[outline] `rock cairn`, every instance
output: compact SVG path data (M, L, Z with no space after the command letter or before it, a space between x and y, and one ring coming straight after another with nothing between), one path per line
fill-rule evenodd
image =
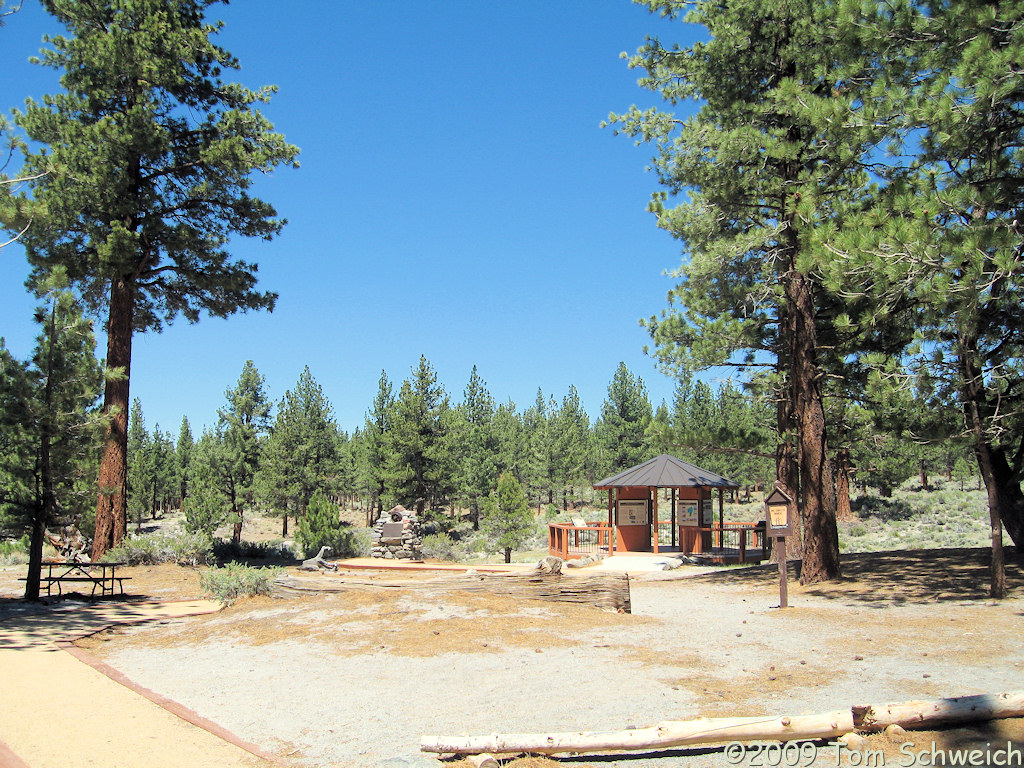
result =
M420 528L416 512L407 510L398 504L388 512L380 516L373 529L372 536L372 556L376 558L422 560Z

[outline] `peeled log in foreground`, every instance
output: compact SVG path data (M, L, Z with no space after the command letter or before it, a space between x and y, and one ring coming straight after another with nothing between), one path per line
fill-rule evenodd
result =
M699 744L768 740L779 741L824 739L837 737L854 730L852 711L842 711L790 717L703 718L690 721L666 721L649 728L607 732L581 732L538 734L516 734L469 737L424 736L421 740L421 751L450 754L507 753L526 752L548 754L575 752L606 752L660 749Z
M452 737L424 736L421 740L421 751L451 754L507 753L522 752L552 754L560 753L617 752L743 741L786 741L827 739L841 736L855 730L880 731L893 724L909 729L928 729L965 723L1024 716L1024 691L1008 692L932 700L853 707L848 710L790 717L703 718L690 721L665 721L652 728L610 732L591 732L494 735L475 737Z
M895 724L909 730L915 729L919 730L963 723L1024 716L1024 690L934 700L914 701L853 707L854 722L858 730L869 731L883 731L887 726Z

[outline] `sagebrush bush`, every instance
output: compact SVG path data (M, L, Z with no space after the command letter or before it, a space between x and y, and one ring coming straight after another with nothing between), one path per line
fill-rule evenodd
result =
M454 541L450 536L444 533L435 533L427 535L422 538L421 551L424 557L430 559L458 562L465 558L466 552L464 546L459 542Z
M129 537L116 548L109 551L104 559L110 561L123 561L130 565L155 565L165 563L175 563L179 565L195 566L210 564L214 560L212 539L202 534L183 532L171 533L165 532Z
M200 573L200 586L204 591L224 604L229 605L239 598L271 594L273 590L273 583L282 570L280 568L266 567L256 568L236 563L230 563L222 567L212 568Z
M281 541L271 542L234 542L230 540L216 539L213 543L213 550L217 563L224 563L232 561L254 559L283 559L288 560L295 559L295 553L289 545Z
M28 562L29 537L27 535L17 540L4 540L0 541L0 566L13 565L20 565Z
M960 492L958 484L947 483L943 488L933 491L922 491L918 488L902 488L897 490L893 498L885 499L868 492L853 500L852 505L858 520L840 524L840 537L844 552L868 552L901 549L984 547L990 546L987 501L984 491L972 489Z

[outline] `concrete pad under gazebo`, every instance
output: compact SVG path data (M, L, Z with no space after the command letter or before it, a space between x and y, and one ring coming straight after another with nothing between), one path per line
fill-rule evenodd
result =
M609 491L607 522L588 522L574 518L570 524L552 524L549 528L549 552L565 559L626 552L677 553L719 563L757 561L764 556L763 525L748 523L725 523L723 518L724 490L739 488L738 483L669 455L664 454L595 483L594 489ZM669 510L659 510L658 490L671 490ZM715 523L713 492L718 489L718 523ZM666 523L669 542L661 543Z

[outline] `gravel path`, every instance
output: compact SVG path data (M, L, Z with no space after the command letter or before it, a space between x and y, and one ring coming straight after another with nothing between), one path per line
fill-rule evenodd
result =
M856 704L1001 691L1024 687L1024 648L1018 640L1024 601L909 601L840 593L823 596L791 587L791 608L781 612L771 575L739 582L728 578L682 578L649 577L632 581L633 614L588 622L559 604L466 606L422 593L396 597L384 616L362 605L309 597L222 617L219 631L207 624L200 640L188 641L195 624L178 626L179 640L164 641L170 627L133 627L98 645L104 659L142 685L177 700L246 739L308 765L367 766L399 764L388 758L419 756L420 735L620 729L700 716L795 714L844 708ZM434 637L456 623L472 625L464 648L428 654L405 652L402 632L434 627ZM246 635L246 627L271 621L298 629L256 641ZM633 768L684 765L664 758L639 757L600 764ZM725 765L721 752L688 751L686 767ZM347 610L345 621L327 635L321 630Z

